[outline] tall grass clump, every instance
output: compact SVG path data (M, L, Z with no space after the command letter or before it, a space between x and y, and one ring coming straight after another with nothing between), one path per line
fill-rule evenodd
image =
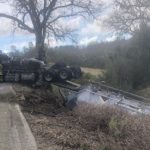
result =
M82 104L77 109L76 107L75 112L79 117L79 121L82 127L88 131L86 132L92 132L96 134L99 142L101 146L99 149L122 150L122 149L127 150L132 150L130 149L137 150L149 150L150 148L150 116L140 115L132 115L120 109L113 107L101 106L103 107L98 107L87 105Z

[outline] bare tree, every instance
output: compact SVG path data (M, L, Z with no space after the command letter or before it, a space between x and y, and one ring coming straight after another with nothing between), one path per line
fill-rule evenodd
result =
M38 52L39 58L41 60L45 60L44 42L45 42L46 37L53 36L58 39L61 39L65 37L71 38L70 33L74 30L61 24L63 20L70 19L70 17L73 17L80 16L85 18L90 16L95 17L97 16L101 9L102 3L98 0L0 0L0 3L7 3L11 5L12 8L13 6L13 11L12 15L4 13L0 13L0 17L3 17L12 20L20 29L25 30L29 32L34 34L36 39L36 48Z
M117 31L125 33L131 33L131 34L135 32L139 28L141 24L149 24L150 22L150 0L114 0L113 5L114 3L113 12L112 14L107 21L111 27Z

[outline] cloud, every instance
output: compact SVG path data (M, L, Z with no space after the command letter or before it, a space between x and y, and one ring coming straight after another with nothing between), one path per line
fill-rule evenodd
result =
M84 20L80 17L75 17L71 19L64 19L60 21L61 25L71 29L73 30L77 29L79 31L75 33L79 34L78 35L79 42L78 43L82 45L86 45L91 42L109 40L113 39L112 37L108 36L109 37L104 37L109 31L104 30L102 23L103 19L104 19L108 16L108 12L103 12L101 16L100 15L99 20L93 20L95 21L88 20ZM0 37L1 39L4 35L8 35L9 42L8 43L6 38L6 42L1 43L0 46L2 48L8 49L11 45L15 45L20 49L26 45L28 45L29 40L27 39L34 39L32 34L31 34L26 31L22 31L24 30L17 29L15 36L15 40L10 40L12 34L9 34L12 32L13 26L11 21L3 18L1 18L0 29ZM68 44L68 41L63 41L65 42L60 41L56 41L53 37L51 37L49 42L48 42L50 46L54 47L55 46L64 45ZM0 12L1 12L5 13L6 11L9 15L12 11L10 10L12 10L10 6L5 4L0 4ZM108 5L111 4L112 0L101 0L104 2ZM29 26L32 26L31 22L29 22L27 23L31 25ZM98 1L99 3L99 0L94 0L95 2ZM20 39L18 38L19 36L20 38Z
M81 24L82 18L81 17L77 17L72 19L68 21L67 20L66 26L71 28L72 29L77 29L81 26L80 22Z
M9 4L7 3L0 3L0 13L4 13L11 14L12 10Z
M10 23L13 23L9 20L8 19L0 18L1 19L0 26L0 36L2 36L8 34L12 31L12 24Z
M86 25L86 26L82 28L80 34L84 36L90 36L96 34L100 34L98 33L102 32L102 29L99 23L97 23L99 22L95 20L93 23L90 23Z
M0 49L1 49L8 52L11 48L12 45L16 46L17 49L22 50L24 46L28 46L29 41L30 42L34 42L34 37L32 36L21 36L15 35L17 36L13 36L5 35L7 36L0 37Z
M111 35L113 36L106 37L105 41L110 42L116 40L117 36L115 35Z
M14 26L12 20L4 18L0 18L0 36L9 35L13 33ZM0 3L0 13L5 13L9 15L12 15L13 13L13 9L11 5L12 5L12 0L7 1L9 2L4 3ZM15 33L19 35L23 35L30 34L26 31L24 31L20 29L17 29ZM29 21L26 23L31 26L32 26L31 22Z
M52 37L48 39L47 38L46 43L49 45L47 46L54 47L67 45L67 43L60 40L56 40Z
M97 38L99 37L95 36L90 38L85 38L80 41L79 44L80 45L88 45L90 43L95 42L99 39Z
M81 17L77 16L78 17L64 19L60 19L58 23L64 28L67 28L72 30L79 29L81 25L82 19Z
M10 33L12 28L12 22L9 20L4 18L0 18L0 36L3 35ZM11 14L12 10L9 4L7 3L0 3L0 13L2 13Z
M9 51L10 51L12 46L15 46L17 48L15 49L21 50L23 48L28 46L28 42L24 41L19 41L17 42L13 42L9 44L4 46L4 50L8 52Z
M103 0L101 1L107 5L111 4L113 1L114 0Z

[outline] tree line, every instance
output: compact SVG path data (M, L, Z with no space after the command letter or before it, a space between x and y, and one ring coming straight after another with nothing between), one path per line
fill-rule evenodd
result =
M118 87L122 89L131 90L138 88L142 86L150 85L150 26L142 24L140 29L136 31L130 39L121 39L117 38L114 42L91 43L87 46L82 47L80 46L62 46L58 47L50 48L45 44L45 49L47 53L47 62L49 63L60 62L64 62L69 65L73 65L78 66L95 68L106 69L105 74L103 79L109 84L113 86ZM38 53L32 43L29 43L29 46L24 48L24 52L20 52L16 50L13 50L8 54L12 57L25 58L38 57Z

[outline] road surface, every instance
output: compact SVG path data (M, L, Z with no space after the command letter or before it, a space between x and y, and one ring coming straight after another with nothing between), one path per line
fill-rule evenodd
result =
M20 110L20 109L19 105L14 103L10 102L10 99L15 98L14 92L10 84L1 84L0 87L0 150L37 150L37 148L35 140L27 123L26 120Z

